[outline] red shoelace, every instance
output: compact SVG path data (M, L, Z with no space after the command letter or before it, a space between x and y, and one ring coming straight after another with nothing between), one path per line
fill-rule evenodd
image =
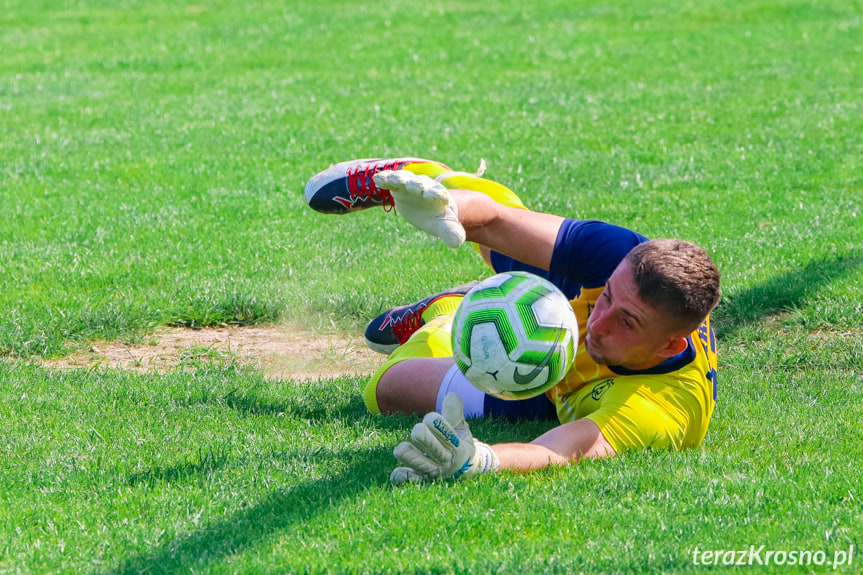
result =
M376 200L381 202L386 212L394 210L394 201L390 192L377 187L372 176L380 171L389 170L397 170L403 162L398 161L394 161L383 164L373 164L371 163L364 168L348 169L347 174L349 192L352 200L359 198Z
M422 326L422 314L428 306L426 305L410 312L406 313L401 317L393 321L391 325L392 331L402 345L410 338L410 336Z

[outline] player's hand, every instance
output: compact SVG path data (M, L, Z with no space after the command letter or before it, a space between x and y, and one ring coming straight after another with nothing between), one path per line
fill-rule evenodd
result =
M432 481L439 478L455 478L497 471L499 464L497 456L489 445L474 440L463 414L463 404L461 398L453 393L448 393L444 399L441 414L434 412L426 414L422 422L414 427L409 442L400 443L394 450L395 457L405 467L397 467L390 476L391 483L420 482Z
M394 200L397 211L403 218L416 227L439 238L449 247L456 248L464 244L466 233L458 218L458 208L445 187L428 176L415 174L405 170L392 171L387 170L376 173L373 177L375 185L390 192Z

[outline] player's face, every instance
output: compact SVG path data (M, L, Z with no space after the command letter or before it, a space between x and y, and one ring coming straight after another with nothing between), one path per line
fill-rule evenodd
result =
M585 348L590 357L599 364L623 367L634 370L646 369L657 365L672 355L675 347L669 347L674 338L667 318L639 298L629 264L624 260L608 280L606 287L588 318Z

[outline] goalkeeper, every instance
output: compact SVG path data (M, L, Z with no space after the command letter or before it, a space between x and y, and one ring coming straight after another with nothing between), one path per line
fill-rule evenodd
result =
M423 481L509 469L526 471L639 449L684 449L700 445L713 412L716 390L716 352L709 314L720 298L719 273L705 250L683 240L651 240L627 229L596 221L578 220L527 210L511 190L478 174L457 173L437 162L413 158L359 160L338 164L312 178L305 188L306 201L316 211L341 214L377 206L392 209L412 224L456 249L466 241L476 244L484 259L497 272L525 270L549 279L568 296L581 328L575 363L562 381L544 395L522 401L504 401L484 394L469 383L454 363L450 341L452 315L471 284L460 286L406 306L394 308L374 319L365 333L368 345L389 356L364 389L364 401L371 413L427 413L423 420L394 452L401 465L392 472L391 482ZM473 439L465 419L492 415L515 419L555 419L561 424L529 442L488 445Z

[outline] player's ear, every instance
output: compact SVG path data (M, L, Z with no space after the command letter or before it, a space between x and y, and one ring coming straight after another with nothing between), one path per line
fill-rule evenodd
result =
M659 353L661 357L669 358L677 355L685 350L687 346L687 340L685 335L672 335L667 341L666 345Z

